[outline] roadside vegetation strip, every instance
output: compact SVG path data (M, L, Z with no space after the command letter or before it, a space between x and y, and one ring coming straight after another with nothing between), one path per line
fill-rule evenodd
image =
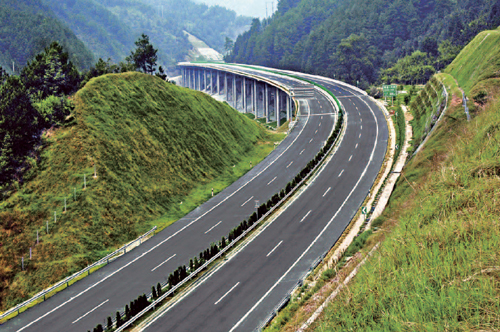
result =
M223 237L220 242L214 243L197 257L191 259L188 266L181 266L169 275L168 281L160 285L161 291L156 290L157 295L160 291L163 295L153 298L154 291L147 295L144 294L139 297L145 296L154 302L139 312L134 316L127 316L125 311L128 305L123 312L119 312L109 317L111 319L113 328L116 327L116 331L122 331L141 318L141 316L154 309L183 286L194 278L238 243L257 227L292 195L320 166L337 145L345 130L345 112L339 107L337 121L335 127L325 145L300 173L279 192L274 195L265 203L260 205L257 210L248 219L241 222L239 226L231 230L227 238ZM117 321L124 325L116 326ZM98 325L95 329L100 329Z
M155 227L135 240L127 244L82 270L77 272L54 285L42 291L30 299L8 310L0 315L0 323L3 323L7 320L14 317L18 314L33 306L34 305L44 301L51 296L62 290L105 265L122 255L125 254L130 247L135 248L138 242L141 244L155 234L157 227Z

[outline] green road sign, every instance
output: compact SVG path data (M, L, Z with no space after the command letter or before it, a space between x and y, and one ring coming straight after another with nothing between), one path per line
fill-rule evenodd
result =
M397 95L397 85L383 85L383 89L384 97L396 97Z
M363 215L366 215L367 213L367 207L365 206L361 208L363 209L361 211Z

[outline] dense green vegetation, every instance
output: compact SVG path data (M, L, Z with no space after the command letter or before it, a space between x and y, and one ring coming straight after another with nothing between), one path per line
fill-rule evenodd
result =
M498 83L500 64L497 60L500 44L492 38L499 34L498 30L481 32L445 71L452 75L441 77L445 85L449 87L449 77L455 78L465 91L474 91L479 85L489 91L485 104L476 104L472 111L472 120L468 123L461 102L455 104L453 100L461 100L461 91L456 87L452 87L446 115L424 147L406 166L393 194L388 209L373 223L383 229L373 235L379 239L386 237L376 255L369 260L346 291L342 292L328 307L323 318L316 327L317 331L375 330L498 330L500 326L500 251L500 235L498 195L500 168L500 112L500 91ZM477 58L489 68L479 76L472 69ZM491 45L487 43L486 35L492 37Z
M469 0L463 1L441 0L398 0L394 1L380 0L300 0L283 0L272 18L264 21L254 20L250 30L238 37L231 54L226 57L227 61L262 65L308 72L341 79L355 85L360 80L360 86L365 87L379 79L404 83L426 82L435 71L443 68L450 63L463 46L482 29L500 26L500 2L491 0ZM384 71L385 67L392 70Z
M243 32L250 22L249 18L236 16L235 12L218 6L211 7L188 0L179 5L178 1L168 0L69 0L52 1L42 0L54 11L58 18L67 24L94 54L96 58L110 59L114 62L122 61L132 47L134 40L144 33L150 36L151 40L159 49L160 65L169 66L185 59L191 46L183 32L185 30L201 38L212 47L222 52L226 37L236 38L238 32Z
M204 94L175 86L157 77L138 73L109 74L92 79L72 98L75 108L62 126L44 132L40 158L31 165L31 179L18 187L0 205L0 270L2 309L22 300L64 276L92 262L112 248L130 240L154 225L162 228L178 219L210 197L212 187L218 192L264 158L272 149L275 141L284 136L267 134L256 122ZM33 247L33 260L26 259L29 247ZM20 259L25 256L25 271L21 271ZM37 230L41 236L41 243L35 246ZM92 177L95 166L97 171L97 178ZM47 220L50 234L46 234Z
M17 74L23 66L37 54L42 51L54 41L58 41L69 54L70 59L75 65L81 69L88 69L93 61L93 57L91 53L79 39L75 35L68 26L58 20L50 9L39 0L0 0L0 51L0 66L12 74L12 62L14 62Z

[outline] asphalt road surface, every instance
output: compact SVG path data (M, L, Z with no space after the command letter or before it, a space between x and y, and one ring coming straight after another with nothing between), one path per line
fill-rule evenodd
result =
M196 256L213 242L218 241L255 210L255 200L265 202L274 194L285 186L318 152L333 130L335 120L329 101L318 93L315 98L301 101L302 106L301 115L295 128L291 133L266 159L225 190L137 248L42 303L30 309L0 326L1 331L84 331L91 330L99 323L105 325L105 321L108 316L114 317L115 313L140 294L150 292L152 285L167 280L169 274L179 266L188 264L190 258ZM284 84L302 86L302 84L284 77ZM287 239L275 254L278 254L289 245ZM311 213L311 218L322 212L317 210ZM182 302L179 309L190 302ZM197 324L205 325L200 319ZM336 193L333 188L330 195ZM304 244L309 238L303 238ZM238 287L234 293L240 293ZM227 305L221 302L221 307ZM271 246L272 242L265 244ZM325 210L330 210L326 205ZM197 298L196 294L191 298Z
M387 124L383 114L371 100L352 89L323 80L319 82L335 93L344 105L348 118L346 134L334 157L322 172L301 196L263 232L200 286L150 324L145 331L253 331L261 325L272 311L297 284L309 270L312 264L333 246L357 211L368 193L382 165L387 146L388 134ZM323 107L317 108L321 104L320 100L308 99L309 105L321 122L321 113L332 111Z

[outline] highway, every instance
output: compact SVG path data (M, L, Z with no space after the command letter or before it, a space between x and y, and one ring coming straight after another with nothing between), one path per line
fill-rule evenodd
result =
M261 325L276 306L307 272L315 261L333 246L361 205L377 176L386 152L388 133L386 121L383 114L369 98L345 87L321 80L323 84L337 95L343 104L348 115L348 122L345 136L333 158L319 175L290 207L240 252L226 263L206 281L178 303L148 325L146 331L253 331ZM330 112L323 107L314 112L321 120L321 112ZM313 105L322 103L314 99L308 99L308 103Z
M212 199L199 207L142 245L68 288L7 322L1 326L1 331L84 331L91 330L99 323L105 325L106 316L114 317L117 310L122 310L124 306L140 294L150 292L152 285L167 280L169 274L179 266L188 264L190 258L196 256L213 242L218 241L255 210L255 199L263 203L284 186L315 156L331 133L335 121L330 102L318 92L315 98L301 101L301 115L295 128L291 133L266 159L241 178ZM301 86L301 83L283 77L285 84ZM287 240L276 251L276 255L290 245ZM324 212L320 209L311 213L311 217ZM331 194L335 194L336 190L332 189Z

